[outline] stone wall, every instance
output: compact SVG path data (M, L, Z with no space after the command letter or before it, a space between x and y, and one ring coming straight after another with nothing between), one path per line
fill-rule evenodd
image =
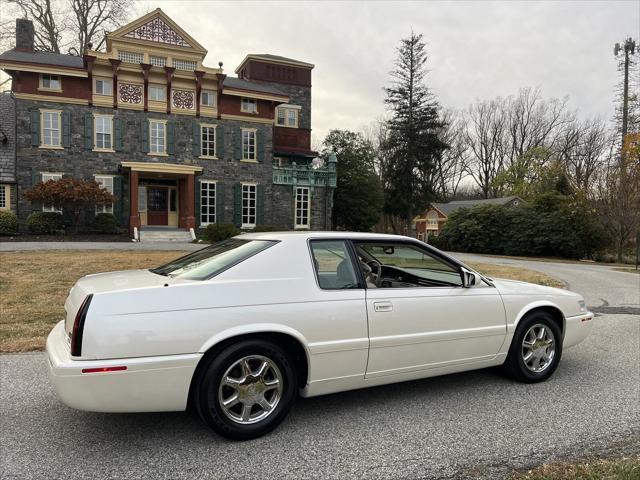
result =
M289 104L298 105L302 107L302 109L299 115L299 128L311 129L311 87L307 87L287 84L274 82L269 82L269 84L274 86L279 90L280 90L290 96Z
M16 165L15 166L16 156L16 141L15 137L16 131L15 100L10 92L4 92L0 94L0 182L7 183L11 183L15 182Z

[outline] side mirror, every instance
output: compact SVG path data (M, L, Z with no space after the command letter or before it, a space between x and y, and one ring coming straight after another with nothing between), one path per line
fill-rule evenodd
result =
M462 272L463 286L465 288L469 288L481 285L482 281L482 277L478 273L462 268Z

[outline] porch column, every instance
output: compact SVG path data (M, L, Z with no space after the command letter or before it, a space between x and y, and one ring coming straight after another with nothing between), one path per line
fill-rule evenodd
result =
M133 238L134 227L140 228L140 218L138 208L138 190L139 176L138 172L132 170L130 173L130 213L129 226L130 234Z
M187 229L191 228L195 228L195 174L191 174L187 175L187 186L186 199L187 197L186 206L186 219L185 226Z

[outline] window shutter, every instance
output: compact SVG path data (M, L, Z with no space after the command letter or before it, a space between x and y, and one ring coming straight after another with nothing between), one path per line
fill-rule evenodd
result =
M201 127L199 123L195 122L193 124L193 133L192 148L192 152L194 156L201 156Z
M91 150L93 147L93 115L90 113L85 113L84 118L84 141L85 149Z
M264 210L265 202L265 198L264 185L260 184L257 187L256 191L257 196L256 201L256 225L264 225L264 218L265 208Z
M220 224L224 223L224 183L216 183L216 196L215 200L216 216L216 223Z
M30 124L31 142L31 146L40 146L40 111L36 109L32 109L30 112Z
M257 156L257 160L260 162L264 162L264 145L263 136L260 131L256 131L255 137L256 139Z
M216 127L216 156L220 159L224 158L224 128L221 124Z
M240 183L234 184L234 223L239 229L242 224L242 187Z
M116 117L113 119L114 137L114 150L118 152L123 151L123 135L124 131L122 118Z
M70 113L67 111L63 111L61 115L62 125L62 140L61 138L62 146L66 148L71 146L71 135L70 128L71 130L70 121Z
M38 172L33 172L32 170L32 187L33 187L42 181L42 175ZM42 211L42 204L37 202L31 202L31 208L32 212Z
M123 225L125 224L123 217L122 192L122 176L114 176L113 181L113 195L117 198L113 205L113 213L115 217L118 224Z
M141 130L140 135L141 147L141 151L145 153L149 153L149 123L148 119L143 119L141 122Z
M196 225L199 226L202 222L202 183L199 178L196 178L196 186L195 184L196 190Z
M236 130L235 141L234 155L237 160L241 160L242 158L242 129L240 128Z
M169 121L166 125L167 147L167 153L171 155L175 154L175 122Z

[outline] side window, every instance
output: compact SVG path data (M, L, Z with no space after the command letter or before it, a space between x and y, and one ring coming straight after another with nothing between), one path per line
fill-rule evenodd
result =
M312 257L320 288L330 290L359 288L357 275L345 241L337 240L319 240L311 242Z

